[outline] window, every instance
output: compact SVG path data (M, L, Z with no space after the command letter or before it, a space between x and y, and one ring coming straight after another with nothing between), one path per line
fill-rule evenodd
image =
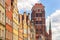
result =
M4 0L1 1L3 6L4 6Z
M38 31L38 29L35 30Z
M2 13L2 24L5 24L5 20L4 13Z
M13 16L13 17L17 22L18 18L18 14L14 13Z
M4 34L4 30L2 30L2 37L6 36Z
M4 16L4 13L2 13L2 16Z
M40 12L40 9L38 9L38 12Z
M42 21L39 21L39 24L42 24Z
M9 39L12 40L12 34L13 33L9 32Z
M7 23L12 26L12 21L10 19L9 20L7 16L6 18L6 23Z
M28 33L30 33L30 28L28 28Z
M42 13L36 13L36 17L42 17Z
M14 7L16 10L17 6L16 3L14 3Z
M38 29L36 29L36 34L38 34Z
M13 5L13 1L15 0L11 0L11 5Z
M38 17L38 13L36 13L36 17Z
M11 7L12 6L8 6L8 11L10 11Z
M39 17L42 17L42 13L39 13Z
M6 38L9 38L9 34L7 29L6 32Z
M8 23L8 17L6 17L6 23Z
M27 29L24 29L24 34L27 34Z
M22 16L22 20L24 20L24 16Z
M40 28L40 33L41 35L42 31Z
M13 23L13 28L17 30L18 30L18 26L14 21Z
M12 21L10 19L10 24L12 27Z
M5 24L5 17L4 13L1 13L0 16L0 20L2 24Z
M38 21L36 21L36 24L38 24Z
M16 20L16 14L14 12L13 16Z
M9 24L10 26L10 20L8 20Z
M38 24L42 24L42 21L37 21L34 23Z
M12 21L10 19L10 24L12 27Z

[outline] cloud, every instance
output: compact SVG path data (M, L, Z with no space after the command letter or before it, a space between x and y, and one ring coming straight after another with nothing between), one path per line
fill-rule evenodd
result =
M39 2L39 0L18 0L17 6L19 10L24 9L24 11L28 10L32 10L31 9L34 4Z
M52 30L52 40L60 40L60 10L57 10L49 16L48 17L46 20L47 31L49 29L48 24L49 26L49 20L51 17L51 21L52 25L51 24Z

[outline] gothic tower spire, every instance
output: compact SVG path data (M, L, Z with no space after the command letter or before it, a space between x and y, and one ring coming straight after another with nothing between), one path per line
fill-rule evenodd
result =
M51 25L51 20L50 18L49 25L49 40L52 40L52 36Z

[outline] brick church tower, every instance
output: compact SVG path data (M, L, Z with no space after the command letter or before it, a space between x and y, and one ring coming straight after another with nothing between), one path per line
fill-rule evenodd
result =
M51 37L46 31L45 18L45 11L44 7L41 3L37 3L32 7L31 20L33 20L35 26L36 34L35 38L36 36L36 40L50 40L51 38ZM51 32L50 28L49 31Z

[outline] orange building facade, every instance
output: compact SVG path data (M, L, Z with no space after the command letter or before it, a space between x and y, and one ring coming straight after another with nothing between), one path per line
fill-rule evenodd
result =
M5 4L6 10L6 40L12 40L12 25L13 27L12 22L13 24L12 17L13 19L12 12L12 0L5 0Z
M19 14L19 29L18 33L19 37L19 40L23 40L23 23L22 18L22 14Z

